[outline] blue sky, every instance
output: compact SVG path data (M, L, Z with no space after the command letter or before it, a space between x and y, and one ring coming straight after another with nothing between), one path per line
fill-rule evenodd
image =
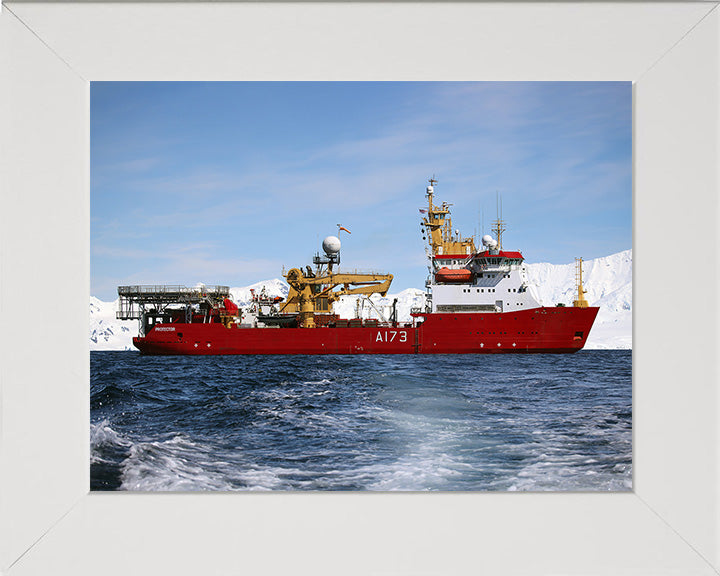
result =
M437 177L436 200L453 203L453 226L466 235L480 234L483 210L486 234L496 211L496 193L503 195L504 248L522 251L528 262L571 263L576 255L590 260L632 247L631 82L210 82L206 83L92 82L91 93L91 295L114 301L118 284L217 284L240 286L281 276L281 270L308 264L325 236L336 233L339 222L353 233L342 232L342 268L394 273L393 292L412 287L423 288L427 271L418 209L426 204L424 193L428 178Z

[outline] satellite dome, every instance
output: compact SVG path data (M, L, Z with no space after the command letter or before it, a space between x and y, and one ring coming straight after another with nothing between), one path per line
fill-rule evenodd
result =
M330 255L335 254L339 252L341 248L341 242L337 237L333 236L329 236L324 239L322 243L322 247L326 254Z
M432 193L434 190L432 186L428 186L427 189L427 193Z
M482 238L482 244L486 246L490 246L493 242L494 244L494 239L489 235L484 235Z

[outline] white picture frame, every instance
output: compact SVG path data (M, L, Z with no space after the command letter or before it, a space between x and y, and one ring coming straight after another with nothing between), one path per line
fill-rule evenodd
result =
M720 569L720 521L718 349L718 161L720 117L720 13L717 2L601 3L130 3L15 2L4 3L0 17L0 268L0 573L13 576L45 574L356 574L361 575L514 574L717 574ZM89 493L89 367L88 334L90 181L89 176L89 82L96 80L171 80L628 80L634 82L634 213L633 492L621 494L411 493L233 493L175 494Z

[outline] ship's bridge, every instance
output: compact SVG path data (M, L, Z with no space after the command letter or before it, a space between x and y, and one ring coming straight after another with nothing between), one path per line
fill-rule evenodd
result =
M433 263L436 269L441 267L456 268L465 266L473 259L473 254L457 253L459 254L445 254L432 256Z
M522 254L517 251L488 250L474 254L450 254L436 255L432 256L432 262L436 271L442 268L455 269L466 268L471 270L480 271L490 269L503 269L507 270L519 267L524 261Z
M473 259L476 263L482 266L506 266L519 265L523 263L524 259L521 253L516 251L486 250L475 255Z

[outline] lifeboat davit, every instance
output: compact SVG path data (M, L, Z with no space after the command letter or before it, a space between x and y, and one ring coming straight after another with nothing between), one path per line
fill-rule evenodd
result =
M472 277L472 272L466 268L456 269L452 269L444 267L436 272L435 276L436 282L469 282Z

